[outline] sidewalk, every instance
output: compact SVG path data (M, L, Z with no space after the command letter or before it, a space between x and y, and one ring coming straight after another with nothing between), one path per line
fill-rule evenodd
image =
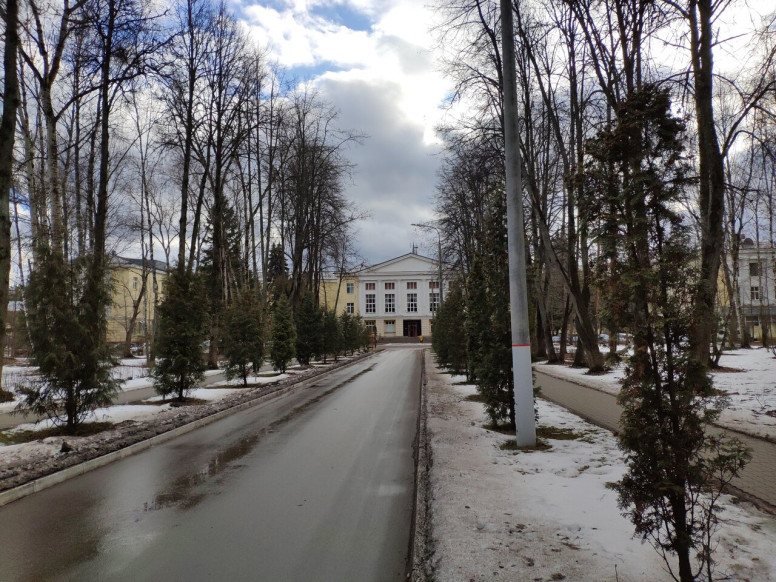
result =
M514 438L482 428L487 422L483 404L468 399L477 389L464 383L464 378L443 373L435 368L432 354L426 354L427 433L433 461L430 470L430 555L425 563L432 579L482 582L498 580L520 581L581 580L624 582L672 580L659 554L650 546L633 537L633 525L620 514L615 493L606 484L620 479L626 467L616 439L609 431L586 423L562 408L543 399L538 399L539 426L569 431L573 437L562 440L547 438L551 449L517 452L500 448ZM723 496L720 530L715 537L715 579L752 580L776 580L776 556L771 552L776 535L776 520L747 503Z
M619 422L622 409L616 400L616 396L585 384L584 377L576 377L572 380L553 372L553 366L539 364L533 367L543 397L564 407L592 422L615 432L619 432ZM735 432L728 431L721 427L715 427L716 432L729 434L739 439L752 450L752 458L743 471L741 477L734 480L731 484L744 493L753 497L771 511L776 513L776 444L762 439Z

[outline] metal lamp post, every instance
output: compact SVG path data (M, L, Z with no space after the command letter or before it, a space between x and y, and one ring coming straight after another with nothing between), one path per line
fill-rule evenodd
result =
M441 232L439 228L431 224L425 223L413 223L410 225L420 228L429 229L433 229L436 231L438 238L438 270L439 292L439 304L443 303L443 291L442 268L442 255L441 236Z
M522 200L521 166L519 146L517 96L512 5L512 0L501 0L503 67L503 122L505 146L505 156L510 297L512 353L516 423L516 440L518 446L533 448L536 444L536 431L535 424L527 293Z

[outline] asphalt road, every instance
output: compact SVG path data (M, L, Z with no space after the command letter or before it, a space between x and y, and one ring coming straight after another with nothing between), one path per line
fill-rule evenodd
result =
M300 389L123 460L0 508L0 577L4 580L141 580L363 581L400 580L405 576L411 524L414 477L413 446L417 425L421 362L418 349L388 349L374 357L335 372L308 388Z

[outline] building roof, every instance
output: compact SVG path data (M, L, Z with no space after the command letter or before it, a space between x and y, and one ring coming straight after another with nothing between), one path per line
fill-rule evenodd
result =
M143 258L133 258L114 256L110 261L113 266L134 266L143 268ZM157 260L152 261L146 260L149 267L154 266L156 270L166 272L167 270L167 265L165 262Z
M414 253L408 253L394 258L365 268L358 272L360 277L371 275L385 274L387 275L412 274L421 273L434 274L438 272L439 264L437 260Z

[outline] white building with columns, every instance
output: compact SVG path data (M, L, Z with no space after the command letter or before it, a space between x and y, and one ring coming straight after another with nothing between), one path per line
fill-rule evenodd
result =
M440 303L440 297L444 297L447 291L447 283L443 281L440 296L439 264L436 260L425 257L412 252L366 268L358 273L358 311L366 325L375 329L378 337L387 339L404 337L413 338L423 335L429 338L432 333L431 322Z

